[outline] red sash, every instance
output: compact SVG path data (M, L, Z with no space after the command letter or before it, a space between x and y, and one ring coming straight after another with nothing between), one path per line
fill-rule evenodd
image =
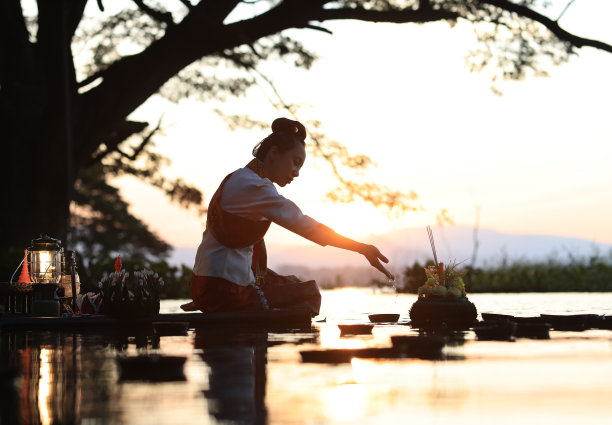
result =
M254 245L261 240L262 240L271 223L269 220L255 221L232 214L222 209L219 202L224 185L232 174L229 174L223 181L213 196L210 202L207 217L206 226L211 232L215 239L225 246L231 248L243 248Z
M211 199L209 205L206 224L207 228L219 243L229 248L244 248L250 246L254 246L252 267L257 280L261 280L266 272L267 255L263 238L271 223L269 220L255 221L232 214L222 209L220 205L220 200L224 185L229 179L233 173L230 173L222 182ZM257 160L253 160L246 166L263 178L261 166Z

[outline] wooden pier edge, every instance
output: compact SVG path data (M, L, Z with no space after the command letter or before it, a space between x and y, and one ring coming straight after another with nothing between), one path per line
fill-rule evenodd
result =
M150 327L156 322L188 322L190 328L206 327L225 328L247 328L292 329L310 329L312 324L310 313L305 311L283 310L269 310L256 312L182 313L169 313L159 314L155 316L139 318L117 318L101 315L87 315L68 317L0 316L0 328L19 328L53 330L71 329L88 330L107 330L140 327Z

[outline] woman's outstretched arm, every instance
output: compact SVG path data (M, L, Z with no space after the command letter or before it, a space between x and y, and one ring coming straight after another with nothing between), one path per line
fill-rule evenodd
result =
M395 280L394 276L385 268L381 262L388 263L388 259L373 245L361 243L339 234L327 227L327 232L329 239L327 240L327 244L335 247L352 251L364 255L370 264L384 274L391 280Z
M327 226L302 213L298 206L288 199L278 194L277 190L270 181L256 178L250 185L245 185L248 189L243 190L240 195L230 198L230 204L225 206L227 212L238 214L245 212L254 212L293 232L322 246L329 245L359 253L365 256L370 264L384 274L390 279L394 280L394 277L380 262L388 263L388 259L374 246L358 242L337 233ZM242 210L231 204L231 199L240 199L239 204ZM248 178L254 176L247 173Z

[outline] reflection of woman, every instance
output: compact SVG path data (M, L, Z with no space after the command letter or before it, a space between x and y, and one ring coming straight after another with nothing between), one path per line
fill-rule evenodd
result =
M305 145L306 131L301 123L280 117L272 123L272 133L258 144L253 151L255 158L243 168L238 169L225 178L211 199L208 212L206 229L197 252L190 284L193 302L182 306L186 310L200 310L205 312L226 311L255 311L270 308L292 308L305 307L314 315L318 314L320 303L320 293L314 281L300 282L294 277L280 276L265 267L266 256L263 238L271 222L275 223L322 246L329 245L359 253L365 256L371 265L392 279L392 274L380 263L388 261L375 246L360 243L340 235L306 215L291 201L279 195L273 183L283 187L299 176L299 172L306 158Z
M222 423L249 424L267 424L266 390L267 372L267 355L268 333L263 331L251 330L244 332L234 331L226 329L220 330L207 330L200 328L195 328L194 348L208 367L208 389L204 390L209 412L216 420Z

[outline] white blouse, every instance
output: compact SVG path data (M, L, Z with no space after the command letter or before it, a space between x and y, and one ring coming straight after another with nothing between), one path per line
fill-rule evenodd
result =
M296 204L279 194L274 185L268 178L262 178L249 168L241 168L234 172L225 184L219 202L222 209L229 213L255 221L269 220L320 245L324 246L328 244L329 236L329 230L311 217L304 215ZM242 248L229 248L219 243L207 228L203 234L202 241L197 250L193 271L195 275L219 277L242 286L255 282L255 277L251 269L253 250L253 246Z

